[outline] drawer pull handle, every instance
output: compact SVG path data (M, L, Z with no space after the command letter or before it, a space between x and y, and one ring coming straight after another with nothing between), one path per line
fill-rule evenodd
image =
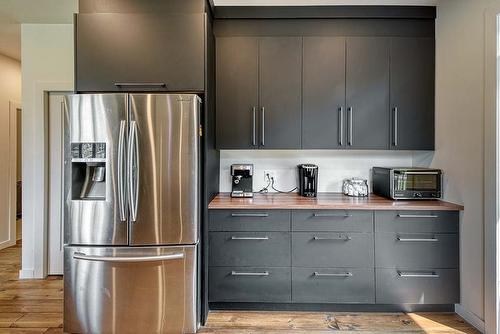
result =
M231 274L231 276L269 276L269 272L268 271L262 272L240 272L232 271Z
M232 212L231 217L247 217L262 218L269 217L269 214L265 213L233 213Z
M133 83L129 82L118 82L113 84L115 85L113 86L120 87L166 87L166 84L161 82L156 83L156 82L152 83L140 82Z
M407 238L397 237L397 241L404 242L438 242L439 240L440 239L433 237L435 238Z
M327 214L315 213L314 212L313 217L320 218L347 218L352 216L349 214Z
M351 236L347 236L333 237L319 237L315 236L314 235L313 240L320 241L328 241L326 240L335 241L348 241L352 240Z
M269 240L269 238L268 236L262 237L239 237L233 236L232 235L231 240Z
M439 278L440 276L436 272L424 273L411 273L398 271L398 276L402 278Z
M400 218L437 218L440 216L436 215L422 215L404 214L398 214L397 216Z
M319 277L351 277L354 275L350 272L342 273L324 273L314 272L314 276Z

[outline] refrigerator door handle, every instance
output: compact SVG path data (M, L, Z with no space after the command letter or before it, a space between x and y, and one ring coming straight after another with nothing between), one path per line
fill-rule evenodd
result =
M130 121L130 131L128 147L128 183L129 203L131 215L131 221L134 222L137 220L137 216L139 188L139 148L137 132L137 125L136 121Z
M122 120L120 123L119 137L118 148L118 199L120 218L121 221L127 221L126 212L126 195L125 176L126 172L124 171L125 165L125 158L126 154L125 149L125 141L126 121Z
M122 262L120 263L126 262L130 263L131 262L145 262L164 261L169 260L184 259L184 253L177 253L154 256L123 257L99 256L86 255L85 253L75 252L73 254L73 258L79 260L93 261L108 262Z

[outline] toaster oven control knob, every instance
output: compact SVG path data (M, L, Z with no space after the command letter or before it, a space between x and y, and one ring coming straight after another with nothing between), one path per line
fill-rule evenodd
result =
M414 194L414 197L419 198L423 197L422 196L422 193L421 193L418 192Z

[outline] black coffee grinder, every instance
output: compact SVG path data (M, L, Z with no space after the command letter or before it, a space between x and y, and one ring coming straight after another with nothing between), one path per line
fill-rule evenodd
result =
M231 197L253 197L253 164L235 164L231 166L232 188Z
M318 166L311 164L302 164L298 165L299 179L299 192L301 196L308 197L317 197L318 170Z

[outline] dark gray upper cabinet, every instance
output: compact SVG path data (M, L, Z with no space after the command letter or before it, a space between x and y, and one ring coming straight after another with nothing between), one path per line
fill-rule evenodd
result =
M408 150L434 150L434 98L435 86L434 82L435 74L435 44L433 38L410 38L392 38L390 59L391 73L391 120L392 132L391 149Z
M301 71L302 63L302 39L298 37L266 37L260 39L260 48L259 57L260 61L259 72L260 117L260 148L277 149L301 149L301 87L302 75Z
M216 39L217 57L216 81L217 91L217 149L249 149L253 148L272 149L301 149L301 122L302 40L298 37L271 37L267 38L247 37L221 37Z
M351 37L346 39L346 94L347 128L347 140L348 148L365 149L389 149L390 137L389 87L389 47L390 39L382 37Z
M176 15L98 13L100 14L78 14L76 20L76 66L75 77L76 92L103 92L152 90L157 91L203 91L205 76L205 13Z
M345 37L304 37L303 42L303 111L302 134L302 149L333 149L340 148L346 145L346 138L345 123L346 119L345 100Z
M258 98L258 60L259 42L258 38L248 37L225 37L216 39L216 111L217 123L216 143L217 147L223 149L244 149L257 148L258 142L257 128L259 103Z

